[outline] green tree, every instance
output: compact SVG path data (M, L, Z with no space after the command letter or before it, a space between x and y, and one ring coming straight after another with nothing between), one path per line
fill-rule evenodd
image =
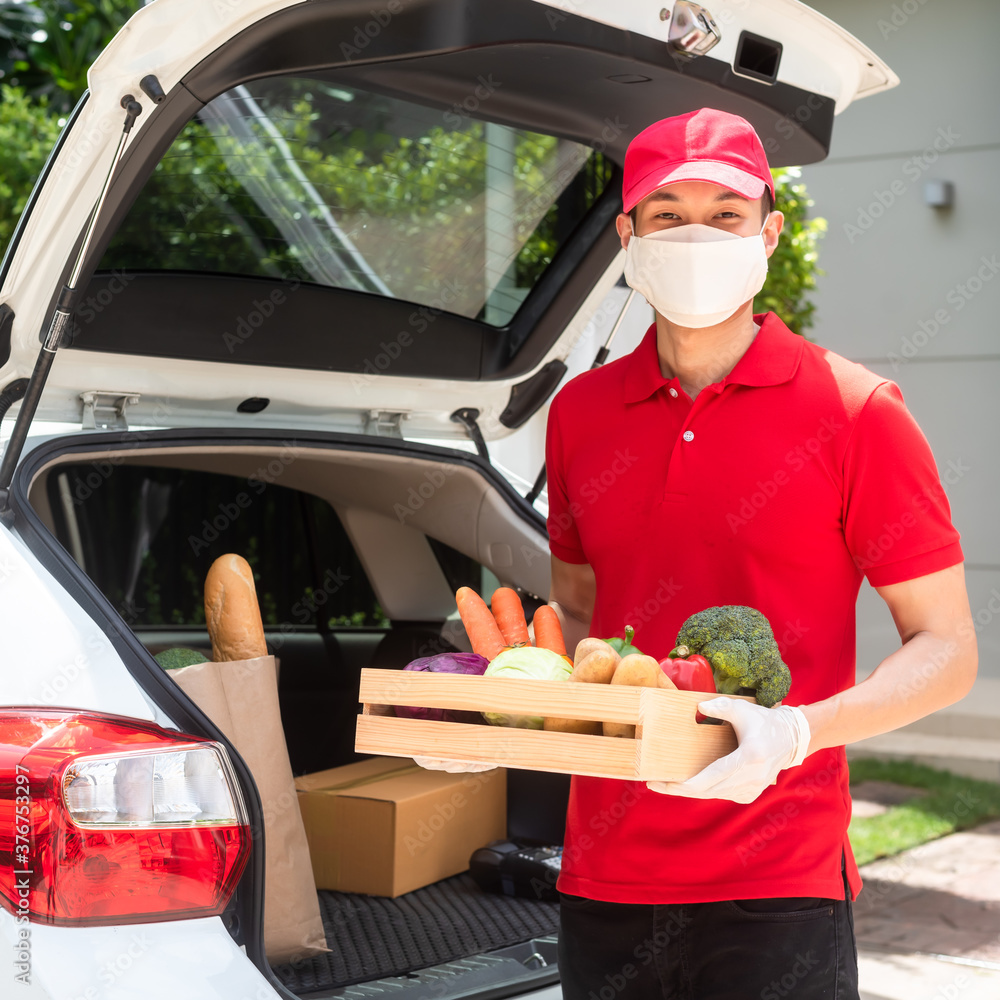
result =
M157 167L110 246L101 266L211 271L310 281L309 247L292 243L278 230L278 215L303 212L325 229L323 215L288 171L288 156L379 277L398 297L417 302L435 301L444 277L454 278L467 294L465 306L482 302L485 227L482 219L489 141L483 122L468 120L455 127L423 122L415 128L381 124L404 104L356 91L351 101L366 102L365 128L332 128L340 109L325 97L319 81L286 80L253 85L254 97L268 116L266 121L243 119L240 136L196 120L187 124ZM517 289L532 288L572 228L603 190L613 171L609 160L562 144L554 137L518 130L512 139L514 204L511 224L521 245L512 270ZM287 195L264 212L255 200L260 190ZM569 157L573 167L566 204L559 198L565 179L560 167Z
M87 71L96 58L131 15L143 5L141 0L0 0L0 77L10 84L22 86L33 97L46 97L54 110L64 113L71 109L87 87Z
M59 134L63 120L52 111L44 99L36 101L29 99L21 89L0 85L0 253L5 248L29 196L36 178Z
M814 203L808 197L804 183L797 183L801 173L797 166L772 170L775 186L775 210L783 212L785 218L783 230L777 247L769 260L767 280L754 302L754 312L774 311L794 333L800 333L813 325L814 304L808 299L816 284L816 276L823 273L818 266L818 242L827 229L825 218L808 218L808 210Z

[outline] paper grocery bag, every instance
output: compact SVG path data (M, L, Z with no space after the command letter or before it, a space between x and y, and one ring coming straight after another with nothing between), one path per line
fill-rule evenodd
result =
M301 816L279 712L276 660L270 655L251 659L225 662L207 662L167 671L169 675L228 737L253 774L263 806L266 857L265 877L264 938L267 958L275 964L328 951L317 896L306 835Z

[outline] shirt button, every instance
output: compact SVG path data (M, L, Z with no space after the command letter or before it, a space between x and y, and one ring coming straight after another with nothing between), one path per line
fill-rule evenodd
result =
M694 438L694 434L692 430L687 430L682 435L683 439L688 442L692 441Z
M668 391L671 397L677 398L678 394L678 393L676 389L672 387L670 387Z

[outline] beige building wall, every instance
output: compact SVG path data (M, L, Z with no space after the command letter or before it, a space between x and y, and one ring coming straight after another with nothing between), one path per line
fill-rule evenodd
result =
M821 246L817 317L809 338L896 381L933 448L963 543L972 609L980 624L981 677L1000 680L1000 295L1000 4L995 0L814 0L811 5L850 31L888 62L902 81L893 91L857 102L836 119L829 159L802 170L816 214L826 217L830 228ZM899 643L884 602L864 583L858 609L858 674L866 673ZM925 183L948 180L954 187L953 208L935 208L925 204Z

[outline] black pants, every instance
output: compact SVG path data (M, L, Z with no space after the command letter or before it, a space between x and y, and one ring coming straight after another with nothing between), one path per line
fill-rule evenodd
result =
M563 894L559 943L559 964L564 1000L821 1000L858 1000L857 954L850 900L797 897L686 904L623 904L602 902Z

